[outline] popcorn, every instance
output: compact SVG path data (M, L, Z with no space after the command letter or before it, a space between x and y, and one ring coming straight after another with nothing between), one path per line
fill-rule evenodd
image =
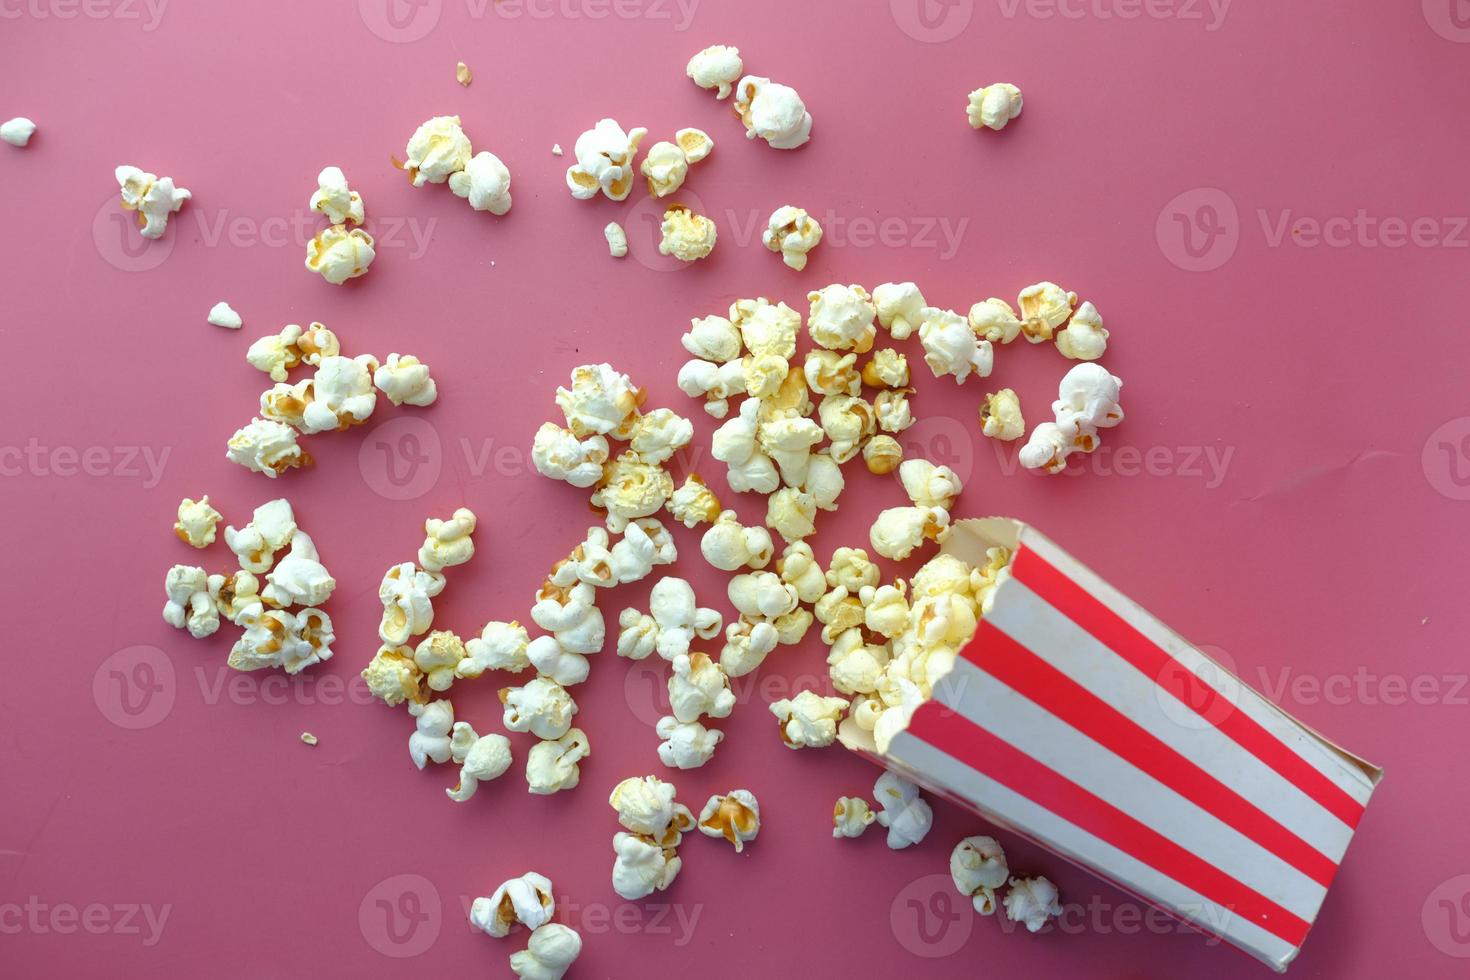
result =
M617 812L618 822L632 833L662 841L671 829L679 834L692 828L695 820L688 809L674 802L675 786L652 775L624 779L615 786L609 797L609 803Z
M251 522L238 532L233 526L226 526L225 543L236 555L242 569L261 575L272 567L275 553L288 545L297 529L292 508L288 500L279 497L255 508Z
M584 655L566 650L553 636L542 636L530 642L526 652L528 658L540 675L566 687L585 681L588 676L590 667L588 660Z
M811 337L819 346L832 350L852 350L859 354L866 353L872 347L876 334L874 320L876 309L867 291L858 285L833 284L808 294L811 307L808 324Z
M0 140L17 147L25 147L36 130L36 124L27 117L15 117L0 124ZM724 93L728 95L728 84Z
M212 306L207 316L207 323L227 329L241 329L243 321L240 315L225 301L220 301Z
M115 168L115 176L121 188L121 203L125 210L137 212L137 220L142 237L153 239L161 238L165 232L170 213L177 213L192 195L187 189L176 187L172 177L160 177L132 166L125 165Z
M1021 113L1023 105L1022 93L1015 85L1002 82L982 87L969 94L967 114L971 126L976 129L984 127L998 132Z
M655 730L657 735L662 741L658 748L659 759L668 767L684 770L702 767L712 758L716 747L724 737L724 732L709 729L698 722L680 723L676 717L670 715L659 719Z
M376 405L377 393L373 384L373 376L379 365L373 355L361 355L356 358L349 358L339 355L323 358L312 380L312 399L306 403L302 414L303 431L308 434L345 429L364 422L370 417Z
M728 677L744 676L757 669L769 653L774 650L781 638L775 624L764 622L752 622L742 618L726 627L725 642L720 655L720 665Z
M680 722L694 722L704 714L712 718L726 718L733 709L736 700L724 670L704 653L697 652L690 654L680 654L673 658L671 675L668 681L670 704L673 715Z
M462 86L467 87L471 84L473 76L471 70L463 61L459 61L456 65L455 78Z
M864 612L864 624L869 631L877 633L891 640L906 629L909 622L910 608L905 595L906 584L900 579L896 584L877 587L865 586L860 595Z
M828 451L832 459L840 464L855 457L864 441L875 433L876 419L872 406L862 398L841 395L824 397L817 408L822 428L830 440Z
M613 844L616 857L612 873L613 886L618 895L628 900L638 900L654 892L667 889L673 882L682 866L682 862L673 847L665 847L640 835L623 832L614 835Z
M836 643L841 634L864 623L864 609L859 593L854 593L845 586L837 585L815 602L814 611L816 618L824 624L822 635L823 642L830 644Z
M288 325L281 334L295 338L290 342L299 354L300 361L312 366L320 366L325 359L340 355L340 344L335 334L319 322L314 322L304 329L295 325Z
M1009 920L1023 923L1029 932L1035 933L1044 926L1048 918L1062 915L1057 887L1042 875L1032 878L1010 878L1010 886L1004 899L1005 912Z
M405 643L412 636L421 635L430 629L434 617L432 601L444 588L445 579L442 573L423 571L410 562L391 567L386 573L379 587L379 597L384 609L379 628L379 636L385 644L398 645Z
M874 414L879 428L888 433L899 433L911 427L915 423L908 397L913 391L912 387L911 388L889 389L879 392L873 403Z
M538 929L550 921L555 911L555 903L552 882L537 872L527 872L521 876L503 882L490 897L478 897L473 900L469 916L471 923L492 937L504 938L518 922L532 930Z
M855 595L865 586L876 587L880 579L880 571L877 565L870 560L864 549L841 547L835 550L826 575L827 584L833 588L840 587Z
M309 746L314 746L318 744L318 737L309 732L302 732L299 739L305 744Z
M701 539L701 551L707 562L714 567L726 571L734 571L742 567L757 569L766 567L773 557L774 547L768 531L760 526L748 527L740 524L737 514L730 509L722 512Z
M1085 362L1071 369L1059 384L1059 399L1052 404L1055 421L1037 425L1019 455L1021 464L1028 469L1043 469L1055 473L1064 468L1066 459L1074 451L1091 452L1099 446L1098 429L1116 426L1124 419L1119 401L1122 381L1095 363Z
M936 541L949 525L949 513L938 506L915 506L886 509L880 513L870 529L870 542L879 555L895 560L904 560L925 540Z
M529 639L526 629L517 622L490 621L483 628L480 635L465 642L465 656L456 667L456 676L465 679L479 678L486 670L525 671L531 664L528 653Z
M773 148L786 150L795 149L809 141L812 127L812 118L797 92L790 87L772 82L766 77L747 75L738 82L733 106L746 128L747 139L762 138Z
M526 774L529 790L532 794L547 795L575 788L580 780L579 762L590 755L590 744L585 733L580 728L572 728L557 740L542 741L531 749L527 759Z
M574 198L581 200L591 199L601 191L609 200L624 201L632 190L634 175L633 162L640 142L647 132L645 128L637 127L626 133L614 119L604 118L580 136L574 146L574 154L578 162L567 170L566 182Z
M864 366L861 373L862 381L872 387L885 387L895 389L907 388L910 378L906 356L893 348L883 348L874 352L871 358Z
M426 538L418 553L418 562L429 573L441 573L444 569L466 563L473 557L475 549L472 537L477 521L475 514L467 508L456 509L448 521L431 518L425 521Z
M421 674L413 659L413 650L407 646L386 644L381 646L373 658L360 674L372 694L391 707L408 701L412 704L422 703L425 697Z
M509 687L500 690L499 695L504 707L503 723L506 729L513 732L529 732L544 740L559 739L570 730L572 717L579 708L562 686L546 678L537 677L521 687Z
M776 491L769 497L766 524L789 542L799 540L815 533L815 517L817 510L815 499L812 495L790 486Z
M989 341L978 339L975 332L966 319L951 311L927 307L922 311L924 319L919 328L920 339L925 351L925 361L935 377L951 375L961 384L973 372L983 378L991 373L993 362L992 348Z
M604 229L604 236L608 244L609 252L612 257L619 258L626 256L628 252L628 242L626 234L621 225L616 222L609 222Z
M394 352L373 373L373 382L376 388L384 393L395 406L407 404L420 407L432 404L437 398L437 385L431 376L429 367L412 355L400 355Z
M863 449L863 457L869 471L878 475L885 475L893 472L900 464L903 458L903 447L890 435L878 435L868 440Z
M728 399L733 395L746 392L744 364L739 359L720 366L698 358L685 363L680 369L677 380L679 389L691 397L702 397L706 398L705 411L714 418L724 418L728 412L729 404Z
M642 580L650 574L655 566L672 564L679 555L671 533L656 519L644 518L629 523L622 540L613 546L610 555L610 565L617 583L624 584Z
M977 335L992 343L1010 344L1021 333L1022 325L1011 306L1002 299L992 297L980 303L974 304L969 311L968 322Z
M459 115L434 117L420 125L407 143L405 167L414 186L419 187L426 183L443 183L468 165L473 147L461 126Z
M777 717L782 741L791 749L830 747L836 737L837 723L850 702L846 698L821 696L810 690L802 690L795 698L778 700L770 705L771 712Z
M305 609L293 614L283 610L269 610L242 616L240 622L246 630L232 648L226 664L233 669L244 671L278 667L293 675L307 667L330 659L333 655L330 645L335 639L331 619L325 612L317 609Z
M1055 336L1056 348L1066 357L1074 360L1095 361L1104 355L1109 332L1103 328L1102 318L1091 302L1083 302L1072 316L1066 328Z
M918 287L912 282L882 284L875 289L872 296L879 324L889 331L894 340L900 341L908 338L924 319L924 310L928 305Z
M307 244L306 268L321 275L328 283L340 285L351 279L365 275L375 258L375 239L362 228L347 229L344 225L334 225L319 232Z
M992 915L995 910L995 890L1006 882L1009 872L1005 855L997 841L987 836L972 836L961 841L952 851L949 864L951 876L956 888L961 894L971 898L976 912L983 915Z
M468 160L463 168L448 177L449 188L456 196L466 199L474 210L487 211L497 216L504 216L512 208L512 200L510 191L511 175L505 164L493 152L481 151Z
M520 980L561 980L581 952L582 942L580 935L573 928L557 923L547 923L533 931L527 949L512 954L509 959L511 969Z
M825 576L810 546L801 540L787 545L776 565L776 570L782 581L793 589L799 601L809 603L817 601L826 591Z
M754 839L758 834L760 827L759 803L753 793L744 789L735 789L723 796L711 796L699 815L698 829L706 836L725 839L733 844L736 853L740 853L745 843Z
M1071 440L1056 422L1045 422L1037 425L1033 430L1025 446L1020 450L1019 459L1022 466L1028 469L1043 469L1050 473L1057 473L1065 468L1067 457L1072 450Z
M607 363L577 366L571 373L571 388L557 388L556 403L565 415L570 431L580 439L595 435L612 435L617 439L643 400L643 392L634 387L627 375L619 373Z
M825 350L813 350L806 353L802 375L813 393L824 395L845 395L856 396L860 394L863 379L855 367L857 357L855 353L842 353Z
M532 460L538 472L552 479L564 481L577 488L588 488L600 481L609 455L608 441L601 435L591 435L581 440L569 430L548 422L540 426L533 441Z
M647 180L650 197L665 198L675 192L683 185L688 173L689 162L682 148L672 142L660 141L649 148L640 170Z
M737 300L730 308L731 322L739 331L746 348L754 355L771 355L787 361L795 355L796 337L801 325L801 315L783 302L775 304L762 298Z
M1053 282L1045 281L1024 288L1018 296L1018 306L1022 321L1021 329L1028 341L1034 344L1053 339L1055 329L1067 321L1077 300L1077 295L1064 290Z
M929 804L920 797L918 787L911 782L891 772L886 772L876 780L874 795L881 808L876 821L888 830L888 846L893 849L901 849L922 841L932 827L933 815Z
M688 164L692 165L705 159L713 151L714 142L708 134L697 128L689 127L678 130L675 135L675 143L683 153Z
M209 498L207 494L197 501L186 497L180 503L177 510L177 520L174 526L175 534L183 541L195 548L204 549L215 541L217 524L223 516L209 504Z
M210 636L219 629L219 612L209 593L208 576L204 569L194 566L174 565L166 575L165 589L168 600L162 612L165 622L178 629L187 629L192 637L200 639Z
M861 629L852 628L843 631L832 645L828 658L829 674L835 689L844 694L870 694L877 689L883 670L889 663L890 655L886 646L865 645Z
M905 462L899 467L900 479L906 492L916 506L924 508L937 507L950 511L956 496L963 490L959 477L950 467L943 465L938 466L924 459L913 459Z
M632 428L629 440L630 449L646 463L655 464L664 462L690 443L693 437L693 426L691 422L666 408L660 408L638 418Z
M226 459L273 479L288 469L309 465L313 458L298 446L296 430L279 422L254 418L250 423L235 432L228 441Z
M717 240L717 227L710 218L696 213L683 204L675 204L666 209L661 226L660 254L674 257L687 263L705 258L712 252Z
M860 798L843 796L838 799L833 809L833 838L855 838L861 836L877 818L866 802Z
M588 654L599 652L605 639L605 625L601 612L595 607L595 587L581 581L568 588L547 582L539 592L531 611L532 620L541 628L550 631L565 650L575 653Z
M656 620L651 616L640 613L637 609L630 607L622 611L619 618L620 632L616 648L618 656L634 660L643 660L653 653L656 648L659 630Z
M681 336L681 345L694 357L719 363L725 363L739 357L742 349L742 339L739 331L730 320L718 315L691 319L691 329Z
M459 779L455 787L446 790L447 797L456 802L465 802L477 792L479 783L494 780L506 772L513 761L510 740L504 736L496 733L478 735L465 722L457 722L452 732L462 741L470 743L461 750L455 750L453 755L458 757L461 764Z
M744 617L753 621L772 621L795 610L799 601L795 587L784 583L777 573L762 571L733 576L727 587L729 600Z
M702 523L713 523L721 512L721 505L718 498L697 474L691 474L670 496L665 507L673 517L687 528L691 529Z
M718 635L723 621L715 609L697 607L694 590L686 580L675 577L665 577L655 584L650 593L650 612L656 626L654 647L662 658L671 661L681 655L687 654L694 638L708 639ZM624 616L637 610L624 610ZM623 653L621 639L619 652Z
M666 503L674 489L672 477L660 465L646 461L636 452L628 450L605 467L602 481L590 498L592 505L607 510L607 527L614 532L622 532L630 521L657 513Z
M302 337L302 328L297 325L287 325L278 335L268 335L253 342L246 354L247 363L268 374L274 382L285 382L288 377L288 371L301 363L302 353L296 342Z
M729 96L733 86L743 75L744 67L737 47L717 45L703 49L692 57L686 67L686 73L691 80L702 89L717 89L717 98L723 100Z
M335 590L336 581L320 561L318 552L310 536L298 529L291 537L290 551L267 575L267 585L261 594L264 599L275 605L283 607L294 605L319 606L327 601Z
M779 484L779 476L771 459L762 451L758 440L759 426L757 418L761 406L758 400L750 399L742 404L739 415L727 421L713 434L710 453L718 460L728 465L727 481L733 491L740 493L752 491L765 494L773 492Z
M423 675L429 689L441 692L450 689L457 675L457 669L466 656L466 649L460 638L452 632L440 630L429 633L415 648L413 657L415 665Z
M349 222L355 225L363 224L365 218L363 201L358 193L351 190L342 169L334 166L329 166L320 171L318 178L318 188L309 199L309 206L312 211L324 215L332 225L342 225Z
M812 495L819 510L833 511L837 510L837 500L845 486L845 479L842 474L839 463L834 460L829 450L812 455L808 462L806 478L803 482L801 488Z
M416 720L416 727L409 740L409 751L415 766L422 771L430 760L437 764L444 764L450 760L452 753L450 734L454 726L453 706L449 700L436 700L426 704L410 704L409 712Z
M784 263L793 270L800 271L806 267L809 253L822 240L823 230L818 222L803 209L788 205L776 210L768 220L768 227L761 240L768 249L781 255Z
M221 617L239 625L246 620L258 617L264 611L263 602L259 595L259 581L253 573L242 569L230 576L220 575L210 575L208 582L210 595Z
M985 401L979 411L983 434L989 437L1004 441L1012 441L1024 435L1025 425L1018 396L1013 389L1005 388L985 396Z

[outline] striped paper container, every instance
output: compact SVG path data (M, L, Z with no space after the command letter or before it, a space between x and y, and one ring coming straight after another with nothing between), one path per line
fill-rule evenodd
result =
M997 591L993 608L951 672L881 756L867 733L848 720L840 732L844 744L978 815L1037 843L1157 907L1283 971L1301 948L1382 771L1323 739L1250 688L1028 525L1006 518L958 521L943 550L982 565L986 548L1000 545L1014 550L1013 577Z

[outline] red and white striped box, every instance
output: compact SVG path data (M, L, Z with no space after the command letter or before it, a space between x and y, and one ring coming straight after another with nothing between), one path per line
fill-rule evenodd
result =
M1033 528L1015 520L990 518L958 521L943 550L982 565L987 547L1002 546L1014 551L1012 573L954 668L880 756L869 734L847 720L840 731L843 744L994 823L1022 835L1142 899L1284 971L1302 946L1382 771L1329 742L1261 696Z

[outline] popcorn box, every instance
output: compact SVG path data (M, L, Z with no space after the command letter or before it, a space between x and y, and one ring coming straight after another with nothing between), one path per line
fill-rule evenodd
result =
M999 826L1019 834L1283 972L1302 946L1382 771L1329 742L1254 691L1032 527L1007 518L957 521L943 550L980 565L989 546L1013 551L1012 573L951 672L880 755L870 734L848 719L839 731L843 744Z

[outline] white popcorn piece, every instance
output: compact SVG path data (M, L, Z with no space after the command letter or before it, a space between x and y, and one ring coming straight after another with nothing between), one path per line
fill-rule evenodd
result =
M376 256L374 238L361 228L348 229L343 225L334 225L321 231L308 242L305 266L308 270L319 273L329 284L340 285L352 279L366 275Z
M541 628L552 632L558 643L567 651L580 654L592 654L600 651L605 638L605 625L601 612L596 608L595 587L580 581L571 586L560 586L548 580L538 592L531 613L532 620Z
M656 625L654 647L662 658L672 661L678 657L689 653L691 643L697 638L709 639L719 634L723 619L715 609L698 607L693 587L685 579L669 576L656 583L650 593L650 615Z
M865 645L861 629L851 628L841 633L831 647L828 659L830 677L836 690L847 695L872 693L877 689L882 672L889 662L889 650L884 646Z
M948 527L950 518L947 511L937 506L912 506L886 509L880 513L870 529L870 542L878 554L894 560L904 560L926 540L936 541Z
M302 431L307 434L344 429L363 423L370 417L376 406L377 392L373 383L374 372L380 367L373 355L360 355L354 359L338 355L323 358L312 380L312 396L302 412Z
M683 149L673 142L659 141L649 148L641 166L641 172L647 180L650 197L661 198L675 193L684 183L688 173L689 162Z
M237 330L242 328L244 319L230 306L229 302L221 301L212 306L206 318L209 324L224 328Z
M735 84L744 74L744 66L737 47L716 45L706 48L695 54L686 65L686 75L701 89L717 89L717 98L723 100L729 96Z
M539 674L564 687L568 687L585 681L589 675L590 665L585 655L568 651L553 636L543 636L529 642L526 655Z
M744 617L753 621L773 621L795 610L799 601L795 587L787 584L775 572L759 571L732 576L727 588L728 596L731 602Z
M858 285L832 284L808 294L811 306L808 324L811 337L816 344L830 350L851 350L861 354L871 349L876 335L875 317L876 308L866 290Z
M310 536L298 529L291 538L289 551L266 576L268 583L261 593L262 597L276 606L285 607L293 605L318 606L326 602L335 590L336 581L320 561L318 552Z
M828 585L834 588L842 587L855 596L865 587L876 587L880 581L881 573L877 565L870 560L865 549L841 547L834 551L826 576Z
M747 789L735 789L722 796L716 795L711 796L699 815L698 830L706 836L725 839L732 844L736 853L742 852L745 844L757 837L760 827L760 813L758 799Z
M1023 98L1019 89L1013 84L1001 82L982 87L970 93L968 99L967 114L970 125L977 130L983 127L999 132L1022 112Z
M730 320L719 316L708 316L700 318L692 318L690 330L681 336L681 345L694 357L720 364L726 363L739 357L742 350L742 338L740 332Z
M983 434L989 437L1004 441L1012 441L1020 438L1025 432L1025 423L1021 408L1019 397L1013 389L1005 388L993 393L987 394L979 412Z
M558 923L548 923L533 930L527 949L512 954L508 960L513 973L521 980L561 980L581 952L582 942L580 935L571 927Z
M279 498L256 507L250 523L238 531L232 526L226 526L225 543L236 556L242 569L257 574L263 574L273 566L275 553L283 549L291 542L297 526L291 504L284 498Z
M628 197L634 182L634 160L640 142L648 131L641 126L627 132L613 119L605 118L579 136L574 146L575 164L566 171L566 183L574 198L581 200L591 199L601 192L612 201L622 201Z
M788 86L772 82L769 78L747 75L738 81L733 107L745 126L748 139L761 138L774 148L785 150L795 149L809 142L813 121L797 91Z
M532 460L538 472L552 479L560 480L579 488L590 488L601 480L605 463L609 457L609 444L603 435L593 435L580 439L569 430L548 422L539 427L533 442Z
M640 613L637 609L630 607L621 611L619 618L620 632L616 648L618 656L634 660L643 660L652 654L656 648L659 632L658 624L652 616Z
M888 433L900 433L911 427L915 422L908 396L914 392L912 388L887 389L878 393L873 402L874 415L879 428Z
M861 371L861 381L875 388L903 389L909 385L910 375L906 356L893 348L883 348L874 352Z
M698 128L688 127L676 131L674 142L682 151L688 164L693 165L708 157L714 149L714 140L706 133Z
M318 609L304 609L294 614L284 610L269 610L240 617L244 631L232 648L226 664L233 669L244 671L280 667L290 675L332 657L331 643L335 640L331 619L326 613Z
M632 427L628 445L645 463L656 464L667 461L679 450L690 444L693 437L693 426L691 422L666 408L659 408L638 418Z
M875 433L877 421L873 406L862 398L849 396L826 396L817 407L822 429L831 441L827 451L839 465L857 456L864 441Z
M803 366L803 376L809 389L814 393L822 395L843 395L856 396L861 394L863 378L856 368L857 355L851 352L845 353L827 350L813 350L806 353ZM785 420L792 423L797 420Z
M623 438L623 431L643 400L643 392L634 387L628 376L617 371L609 363L581 365L571 371L571 388L557 388L556 403L563 412L570 431L580 439L595 435L611 435L617 438Z
M823 236L823 230L820 224L803 209L787 205L776 210L770 217L762 239L766 248L781 255L784 263L794 271L803 271L807 264L809 254L820 242Z
M409 563L403 563L388 569L380 585L379 594L384 610L379 629L379 636L385 644L398 645L406 643L410 637L424 634L431 628L434 615L432 601L444 588L445 579L442 573L424 571Z
M625 257L628 252L628 242L626 234L621 225L616 222L609 222L604 229L604 236L607 243L610 255L615 258Z
M683 723L672 715L662 717L657 723L655 731L661 741L658 751L661 762L668 767L684 770L702 767L712 758L717 746L723 739L724 732L708 729L697 721Z
M677 560L678 552L671 533L657 520L643 517L628 524L623 539L613 546L609 555L609 565L616 584L626 584L642 580L652 573L654 567L671 564Z
M580 780L579 762L590 755L590 744L585 732L578 728L571 728L567 733L558 739L540 742L529 751L526 767L526 777L530 794L547 795L575 788Z
M115 177L120 186L122 208L136 212L140 233L144 238L155 239L162 237L165 232L170 214L178 212L192 195L187 189L177 187L171 177L162 177L125 164L115 169Z
M1071 369L1059 384L1059 399L1052 404L1055 421L1037 425L1019 454L1020 464L1029 469L1044 469L1055 474L1065 468L1067 457L1074 452L1093 452L1099 444L1099 429L1114 427L1122 422L1124 415L1119 401L1122 381L1095 363L1085 361Z
M422 673L414 662L414 652L412 648L402 645L385 644L381 646L373 658L360 674L372 695L391 707L407 702L411 705L424 703L427 697Z
M740 523L737 514L730 509L722 512L701 539L701 551L707 562L715 568L725 571L734 571L743 567L760 570L769 564L774 554L774 546L768 530L761 526L745 526Z
M661 225L660 254L673 257L685 262L691 262L707 258L714 249L717 239L717 228L714 221L708 217L694 212L684 204L673 204L666 209Z
M1056 422L1045 422L1037 425L1032 431L1026 443L1019 452L1019 460L1022 466L1028 469L1041 469L1051 473L1057 473L1065 468L1067 456L1072 452L1072 441Z
M1091 302L1083 302L1072 316L1065 329L1055 335L1055 341L1058 351L1071 360L1094 361L1102 357L1106 350L1109 333L1103 326L1102 318Z
M304 333L299 325L287 325L279 334L262 337L252 343L246 354L247 363L268 374L274 382L285 382L289 376L288 371L302 362L302 352L298 343Z
M920 797L918 786L891 772L886 772L875 782L874 797L881 808L876 817L879 824L888 829L887 845L893 849L901 849L921 842L932 828L933 814L929 804Z
M924 311L928 305L916 284L911 282L881 284L873 291L872 298L879 324L890 332L893 339L901 341L908 338L924 320Z
M682 866L682 860L678 857L674 847L667 847L640 835L620 831L614 836L613 845L616 857L612 873L613 886L618 895L627 900L637 900L666 889L672 884Z
M769 355L788 360L795 356L796 340L802 321L801 315L783 302L773 304L763 296L755 299L739 299L730 307L730 320L739 331L746 348L754 355Z
M1065 290L1051 281L1043 281L1027 287L1020 292L1017 303L1022 321L1021 331L1029 342L1034 344L1054 339L1054 331L1067 322L1077 301L1077 294Z
M473 557L475 550L472 535L476 528L477 520L475 514L467 508L462 507L456 509L449 521L432 518L425 521L426 538L418 553L418 562L428 573L439 573L445 569L466 563Z
M853 628L864 624L865 616L860 592L854 593L844 586L837 585L820 598L814 605L814 615L825 625L822 634L823 643L836 644L841 636Z
M241 569L228 576L222 574L210 575L209 580L209 590L221 617L238 625L261 614L264 610L263 601L259 594L260 586L259 579L251 572Z
M550 921L555 911L555 902L552 882L543 875L532 871L501 883L490 897L476 897L472 903L469 917L472 924L492 937L501 938L506 937L517 923L534 931Z
M795 698L778 700L770 705L770 710L778 719L781 738L789 748L796 749L829 747L835 741L837 724L850 702L842 697L824 697L811 690L802 690Z
M866 465L869 471L878 475L891 474L903 461L903 448L891 435L876 435L864 445L862 453Z
M800 540L815 533L815 518L817 511L816 499L810 494L793 487L784 487L769 496L766 524L788 542Z
M969 311L968 322L977 335L992 343L1009 344L1021 333L1022 323L1008 303L1001 299L992 297L982 302L974 304Z
M466 199L474 211L486 211L497 216L504 216L512 208L512 199L510 191L511 173L499 157L489 151L480 151L467 161L462 169L450 175L448 179L449 188L456 196Z
M209 498L206 493L197 501L187 497L182 500L177 509L177 519L173 529L177 537L194 548L202 549L207 547L215 541L217 524L223 516L209 504Z
M992 343L978 338L967 319L951 311L927 307L922 312L924 318L919 328L919 336L925 351L925 361L935 377L952 375L958 385L968 378L972 372L982 379L990 374L993 366Z
M886 585L876 588L865 586L860 595L864 613L864 623L867 629L892 640L909 626L910 608L905 594L906 584L900 579L896 584Z
M1009 920L1024 924L1028 931L1034 933L1040 930L1049 918L1060 916L1062 912L1058 890L1055 885L1043 876L1028 878L1010 878L1010 886L1004 898L1005 913Z
M774 462L760 449L758 416L761 406L757 399L749 399L741 405L740 414L726 421L714 434L711 441L711 455L728 466L727 481L735 493L753 492L767 494L775 491L781 480Z
M744 363L739 359L720 365L700 359L693 359L683 365L678 374L677 383L680 390L691 397L705 397L705 411L713 417L722 419L727 415L729 408L728 398L746 391Z
M471 143L461 126L460 116L435 116L419 126L409 140L405 150L405 167L415 188L427 183L444 183L467 166L473 153Z
M781 416L760 425L757 431L758 442L761 448L777 466L781 479L789 489L798 489L806 479L813 451L822 440L824 433L819 423L807 418ZM816 504L812 503L810 508L814 513Z
M478 735L466 722L456 722L451 733L451 758L461 764L458 782L453 788L446 788L447 797L456 802L465 802L474 796L480 783L497 779L508 770L513 760L510 739L497 733Z
M909 498L917 507L951 509L954 501L963 488L958 475L947 465L936 465L925 459L913 459L904 462L899 469L900 479Z
M606 509L608 529L616 533L621 532L634 520L651 516L663 508L674 489L672 477L661 465L648 462L636 452L630 450L620 455L605 467L602 480L589 499L592 506Z
M415 730L409 738L409 750L411 758L417 768L421 770L431 761L437 764L448 763L452 756L451 733L455 724L452 703L447 700L436 700L425 704L410 704L408 713L415 718Z
M808 463L806 480L802 483L802 489L811 494L820 510L833 511L837 510L837 501L845 486L845 480L839 464L832 456L830 452L820 452L812 455Z
M673 517L687 528L692 529L700 524L714 522L722 511L719 499L709 488L698 474L691 474L670 496L665 507Z
M987 836L971 836L959 842L952 851L949 862L950 872L956 889L963 895L971 898L976 912L982 915L992 915L995 910L995 890L1005 884L1009 875L1007 860L1001 847L995 839Z
M687 723L696 721L702 716L717 718L727 717L733 709L736 699L723 668L700 651L689 654L680 654L672 659L672 671L668 684L671 711L678 721Z
M310 210L325 216L332 225L342 225L348 223L359 225L365 221L364 205L359 193L352 191L342 170L335 166L329 166L320 171L318 178L318 187L309 200Z
M652 775L640 777L629 777L616 785L609 796L609 804L617 813L619 823L632 833L663 842L672 835L680 836L694 826L694 817L687 808L674 802L676 789L672 784Z
M27 146L37 127L33 121L26 117L14 117L0 124L0 139L10 145L20 148Z
M202 567L175 565L166 574L165 589L168 600L163 611L164 621L177 629L186 629L195 640L207 637L218 631L220 623L219 611L209 591L209 577Z
M503 725L509 732L529 732L544 740L559 739L570 730L572 717L577 713L578 707L565 689L549 679L538 677L521 686L501 689L499 695L504 707Z
M451 631L440 630L431 632L414 648L413 659L429 690L442 692L449 689L456 679L459 665L466 657L466 649L461 639Z
M826 591L825 575L810 546L804 542L798 541L787 545L776 564L776 571L782 581L794 589L799 601L810 604L816 602Z
M752 622L742 618L726 627L725 642L720 655L720 665L728 677L744 676L754 671L775 648L782 638L774 624L766 622Z
M373 372L373 383L395 406L410 405L421 407L432 404L437 398L437 384L431 376L429 367L413 355L401 355L394 352Z
M502 670L510 672L522 672L531 666L528 650L530 641L526 629L517 622L490 621L483 628L480 635L465 642L465 656L456 667L456 676L465 679L479 678L486 670Z
M864 799L844 796L836 801L833 810L833 838L858 838L876 821L876 816Z

